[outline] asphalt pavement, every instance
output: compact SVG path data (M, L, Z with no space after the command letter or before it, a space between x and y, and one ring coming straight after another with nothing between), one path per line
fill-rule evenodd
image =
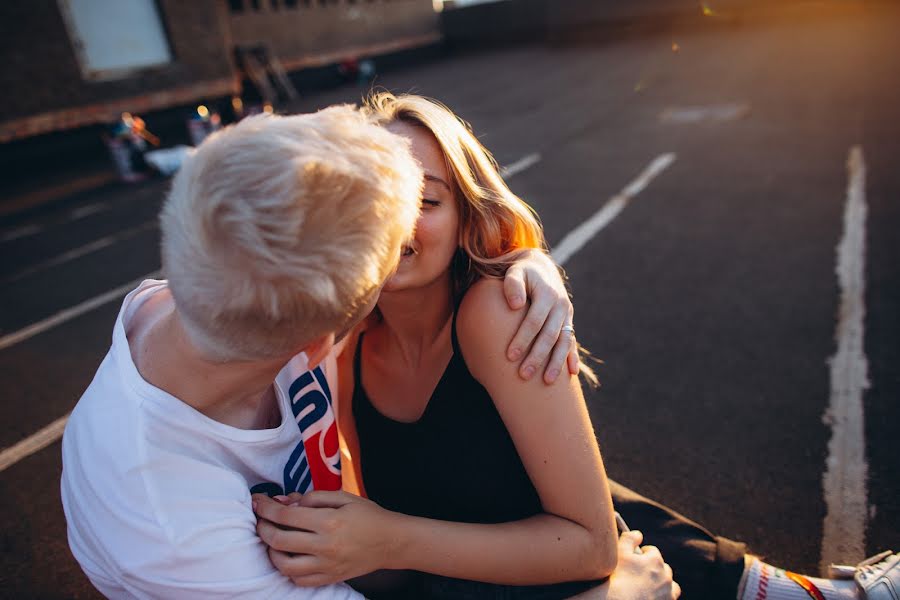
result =
M581 35L577 43L546 45L537 43L456 55L385 75L376 84L395 91L412 91L440 99L465 118L502 165L525 165L508 177L511 187L538 210L552 246L587 222L595 224L565 264L575 297L577 337L600 359L601 388L587 394L609 476L696 519L719 534L744 541L770 561L797 571L818 571L828 507L823 484L834 418L825 417L836 384L828 361L838 350L841 298L835 253L844 231L851 149L858 146L864 161L863 282L863 346L869 385L862 395L866 522L858 534L867 553L900 546L900 456L895 447L900 419L900 273L896 267L900 251L900 6L872 1L821 5L737 20L710 19L625 34ZM154 180L81 192L49 208L5 221L0 240L0 386L3 390L0 449L12 446L70 412L109 346L111 327L125 286L159 269L157 214L168 182ZM60 445L58 441L0 471L0 597L87 598L96 596L68 552L59 497ZM360 89L348 87L303 97L299 111L360 98ZM654 160L671 152L675 160L631 188ZM590 221L613 198L616 209Z

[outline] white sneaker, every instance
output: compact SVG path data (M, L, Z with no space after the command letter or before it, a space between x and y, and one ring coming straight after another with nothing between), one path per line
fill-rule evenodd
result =
M860 562L856 567L837 565L830 565L831 577L848 579L852 576L863 593L866 600L900 600L900 553L886 551Z

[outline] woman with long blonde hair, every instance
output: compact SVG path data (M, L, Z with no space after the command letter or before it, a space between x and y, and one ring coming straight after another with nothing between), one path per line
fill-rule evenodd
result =
M343 463L346 488L370 500L346 493L313 492L297 500L287 524L303 531L285 531L262 519L259 530L277 567L301 585L318 585L383 569L418 572L383 593L385 598L566 598L611 575L617 560L616 529L607 478L577 377L565 372L552 384L520 378L505 351L522 318L502 302L500 277L522 252L547 249L535 212L506 186L493 159L463 122L437 102L417 96L380 93L369 99L366 109L390 131L408 139L424 171L425 190L415 236L404 249L400 265L383 289L374 315L343 351L337 416L347 449ZM263 508L259 513L268 519L273 513Z

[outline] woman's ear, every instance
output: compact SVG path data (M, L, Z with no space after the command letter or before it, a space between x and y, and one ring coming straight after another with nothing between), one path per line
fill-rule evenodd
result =
M315 368L318 364L324 360L334 347L335 339L334 333L330 333L314 340L305 346L302 351L306 353L308 360L308 368Z

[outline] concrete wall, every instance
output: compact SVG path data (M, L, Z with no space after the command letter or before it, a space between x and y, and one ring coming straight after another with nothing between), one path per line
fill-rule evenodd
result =
M797 0L626 0L550 0L548 4L548 28L552 30L570 27L576 28L602 22L633 21L645 19L687 16L700 16L704 10L711 14L730 14L758 8L766 4L789 3Z
M492 45L515 41L527 41L533 39L543 39L548 25L549 5L564 0L505 0L496 2L448 8L441 13L441 28L446 42L454 48L462 50L470 46Z
M704 14L728 16L739 15L777 5L801 3L805 0L539 0L502 0L493 3L454 7L451 3L441 16L442 29L446 42L455 48L462 49L468 46L489 45L511 41L550 40L559 41L578 30L601 26L616 26L622 23L644 23L663 22L667 19L694 16L699 17Z
M260 2L258 11L245 8L243 12L232 13L230 19L232 39L235 46L267 43L287 69L324 64L352 54L371 55L436 41L439 37L438 17L430 0L342 0L323 4L318 1L297 3L295 7L288 8L282 5L275 9L266 1Z

